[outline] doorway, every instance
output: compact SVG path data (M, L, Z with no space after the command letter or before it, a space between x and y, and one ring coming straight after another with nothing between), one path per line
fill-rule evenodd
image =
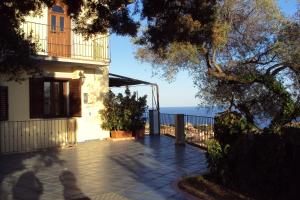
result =
M60 2L58 2L48 10L48 54L49 56L60 57L71 57L71 20L69 16L67 14L67 6Z

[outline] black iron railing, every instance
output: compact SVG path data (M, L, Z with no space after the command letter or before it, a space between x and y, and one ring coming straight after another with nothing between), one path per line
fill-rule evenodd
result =
M71 145L75 145L77 141L76 136L76 119L44 119L42 120L14 121L4 121L0 122L0 153L4 154L11 153L27 152L54 147L67 146Z
M174 136L175 138L175 114L172 114L160 113L160 133L166 135Z
M184 118L184 124L185 136L186 142L196 144L196 145L205 147L206 145L206 141L213 138L214 137L214 133L213 129L214 125L214 118L210 117L200 116L189 115L185 115ZM164 135L167 135L175 137L175 128L176 124L175 119L176 114L172 114L160 113L160 133Z
M214 137L214 133L213 129L214 125L214 118L210 117L201 116L185 115L185 137L187 142L195 144L201 146L205 147L206 145L206 141L213 138Z

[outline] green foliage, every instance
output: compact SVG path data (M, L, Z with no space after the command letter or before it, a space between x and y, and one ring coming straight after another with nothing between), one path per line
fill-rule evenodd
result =
M294 199L298 194L298 190L296 186L300 177L299 169L300 165L299 159L300 157L300 129L296 127L297 125L292 124L285 128L281 134L272 134L268 131L260 133L253 132L238 113L224 113L216 118L217 129L215 129L216 139L208 143L207 159L209 168L212 175L218 180L225 184L236 187L248 193L259 194L256 199Z
M102 110L100 112L102 120L102 128L108 130L118 130L131 131L135 131L145 126L145 119L142 117L147 108L146 100L147 96L137 98L135 91L132 95L127 87L124 95L120 93L116 96L111 90L105 95L103 104L105 108Z
M40 14L41 8L44 5L51 5L51 0L28 0L24 1L12 0L0 0L0 25L1 29L0 34L0 74L6 74L5 79L10 80L20 80L24 74L34 74L39 72L37 66L37 62L33 60L31 56L36 55L37 48L35 44L31 42L30 38L28 39L25 38L24 33L20 28L21 23L24 21L24 17L30 14L30 11L35 11L34 14L36 15Z
M207 151L206 155L207 159L208 167L210 171L211 175L212 175L215 177L221 178L223 177L224 169L223 171L224 165L223 166L224 159L225 158L223 158L225 154L220 144L217 140L212 139L212 140L207 141Z
M254 133L258 133L259 129L252 124L249 123L240 113L236 112L230 112L226 111L222 113L220 113L215 117L215 121L214 128L215 137L220 143L223 147L227 144L231 144L236 140L238 135L243 134Z
M1 28L0 37L0 73L5 74L4 78L8 80L15 80L19 81L23 79L25 74L32 75L40 73L37 60L33 59L37 52L37 45L28 38L26 38L23 31L20 27L26 16L38 16L42 14L42 8L45 7L52 6L55 2L55 0L0 0L0 24ZM75 31L83 35L88 38L93 35L101 33L102 34L110 32L116 33L120 35L127 35L136 36L139 25L139 23L134 21L129 11L129 5L135 3L131 0L93 1L75 0L61 0L68 5L68 12L75 25Z
M299 49L300 45L299 28L300 16L299 12L292 18L286 18L281 14L276 1L272 0L227 0L223 1L211 1L211 4L199 3L195 9L207 9L209 16L193 15L193 9L188 9L189 1L182 3L166 3L166 7L149 11L154 26L146 30L145 34L140 37L140 48L137 52L137 58L142 61L151 63L154 68L163 73L163 77L169 80L175 77L176 73L182 70L188 70L199 90L198 96L203 104L228 105L229 110L238 110L244 118L240 125L247 124L254 124L256 119L262 121L271 119L270 132L279 133L284 124L290 122L300 115L300 80ZM176 22L177 18L180 21L185 21L185 25ZM169 19L169 14L174 16Z

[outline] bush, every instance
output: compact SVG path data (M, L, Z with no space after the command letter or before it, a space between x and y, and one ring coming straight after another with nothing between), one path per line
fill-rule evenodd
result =
M226 111L222 113L220 113L215 117L215 121L214 128L215 137L220 143L223 146L227 144L231 144L234 143L237 138L237 136L242 134L257 133L259 132L259 129L254 125L247 122L247 121L240 113L236 112L230 112Z
M207 158L208 166L210 170L211 175L221 182L224 183L226 182L226 177L225 173L229 172L228 171L228 166L226 162L226 156L230 147L228 144L224 149L217 140L212 139L208 141L207 142L207 152L206 156Z
M300 179L300 129L293 127L286 128L282 134L272 134L263 132L259 133L256 131L252 132L252 125L243 124L243 118L235 113L227 114L224 118L227 121L221 121L222 115L218 116L215 122L216 139L208 143L207 159L209 168L212 175L218 180L228 185L237 187L245 192L259 194L258 198L267 199L292 199L296 197L298 190L297 186Z
M100 111L102 122L102 128L106 130L116 130L131 131L135 131L145 126L145 120L146 120L143 116L147 108L146 100L147 96L146 95L142 97L137 98L136 93L131 94L130 89L126 88L124 97L120 92L117 96L111 90L105 95L103 103L104 105L104 109Z

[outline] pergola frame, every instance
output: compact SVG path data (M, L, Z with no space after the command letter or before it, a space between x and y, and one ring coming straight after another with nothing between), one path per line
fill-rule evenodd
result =
M109 87L119 87L135 85L149 85L156 88L156 99L157 97L156 109L159 113L160 112L159 97L159 86L155 83L153 83L136 79L119 75L111 73L109 73Z

